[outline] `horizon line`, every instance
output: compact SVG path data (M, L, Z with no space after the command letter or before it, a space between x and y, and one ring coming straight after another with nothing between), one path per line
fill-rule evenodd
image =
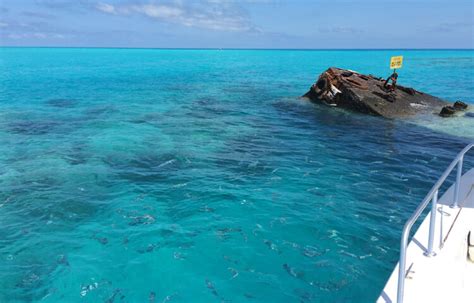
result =
M408 51L412 50L421 51L446 51L450 50L455 51L474 51L474 48L230 48L208 47L135 47L127 47L105 46L22 46L4 45L0 45L0 48L53 48L76 49L126 49L159 50L272 50L279 51L277 50L286 51L290 50L297 51L368 51L375 50L379 51L390 50L403 50Z

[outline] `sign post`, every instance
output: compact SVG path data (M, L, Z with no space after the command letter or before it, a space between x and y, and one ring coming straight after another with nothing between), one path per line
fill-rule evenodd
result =
M398 69L402 67L403 60L403 56L392 56L390 62L390 69L393 69L395 73L396 71L396 69Z

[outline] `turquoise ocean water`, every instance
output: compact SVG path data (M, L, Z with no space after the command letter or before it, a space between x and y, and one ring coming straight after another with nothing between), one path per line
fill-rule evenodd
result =
M299 98L328 66L337 66L386 77L390 72L387 66L390 55L405 55L404 67L399 71L399 82L452 101L459 99L474 104L474 51L324 51L196 50L0 48L0 302L371 302L377 298L398 258L400 233L402 225L458 151L474 137L474 119L468 116L444 120L433 115L416 121L392 121L315 105Z

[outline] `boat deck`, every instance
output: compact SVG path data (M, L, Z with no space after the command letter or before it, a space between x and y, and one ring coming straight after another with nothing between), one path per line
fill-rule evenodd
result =
M406 257L406 274L404 296L404 302L474 302L473 286L474 282L474 263L469 260L467 256L468 247L467 242L467 234L471 231L471 241L474 242L474 168L464 174L461 178L459 208L451 208L454 194L454 185L450 187L438 201L434 242L434 256L425 256L428 240L430 220L430 212L426 217L408 245ZM377 302L397 302L398 273L399 269L397 264Z

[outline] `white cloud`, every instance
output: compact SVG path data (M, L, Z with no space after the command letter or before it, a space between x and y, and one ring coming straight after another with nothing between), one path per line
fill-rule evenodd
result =
M50 38L57 39L62 39L66 38L64 35L55 33L31 32L33 33L11 33L7 35L7 37L14 40L29 39L38 39L42 40Z
M9 19L7 20L0 20L0 37L15 40L59 40L66 39L71 37L71 35L62 31L62 30L57 27L52 27L47 23L43 21L39 22L35 21L31 22L19 22L13 19Z
M196 5L186 7L179 1L169 4L158 4L150 3L146 4L124 5L114 5L107 3L100 3L95 7L103 13L118 15L125 15L138 14L146 16L153 19L169 23L179 24L188 27L193 27L221 31L232 31L236 32L249 31L256 31L257 29L252 24L247 16L242 11L231 5L215 3L202 6Z
M132 6L132 10L136 12L141 13L153 18L161 19L182 18L185 13L183 10L177 7L162 5L145 4L147 5L138 5Z
M39 39L43 39L47 37L48 36L44 33L33 33L32 36Z
M319 30L320 33L333 34L359 34L363 32L364 31L358 28L345 26L331 26L329 27L320 27Z
M117 13L114 6L110 4L104 3L98 3L96 6L97 9L105 13L114 14L116 14Z
M19 39L23 38L24 35L22 34L9 34L7 37L11 39Z
M241 3L260 4L267 4L275 2L274 0L207 0L208 3L216 3L220 4L225 3L223 4L236 3Z

